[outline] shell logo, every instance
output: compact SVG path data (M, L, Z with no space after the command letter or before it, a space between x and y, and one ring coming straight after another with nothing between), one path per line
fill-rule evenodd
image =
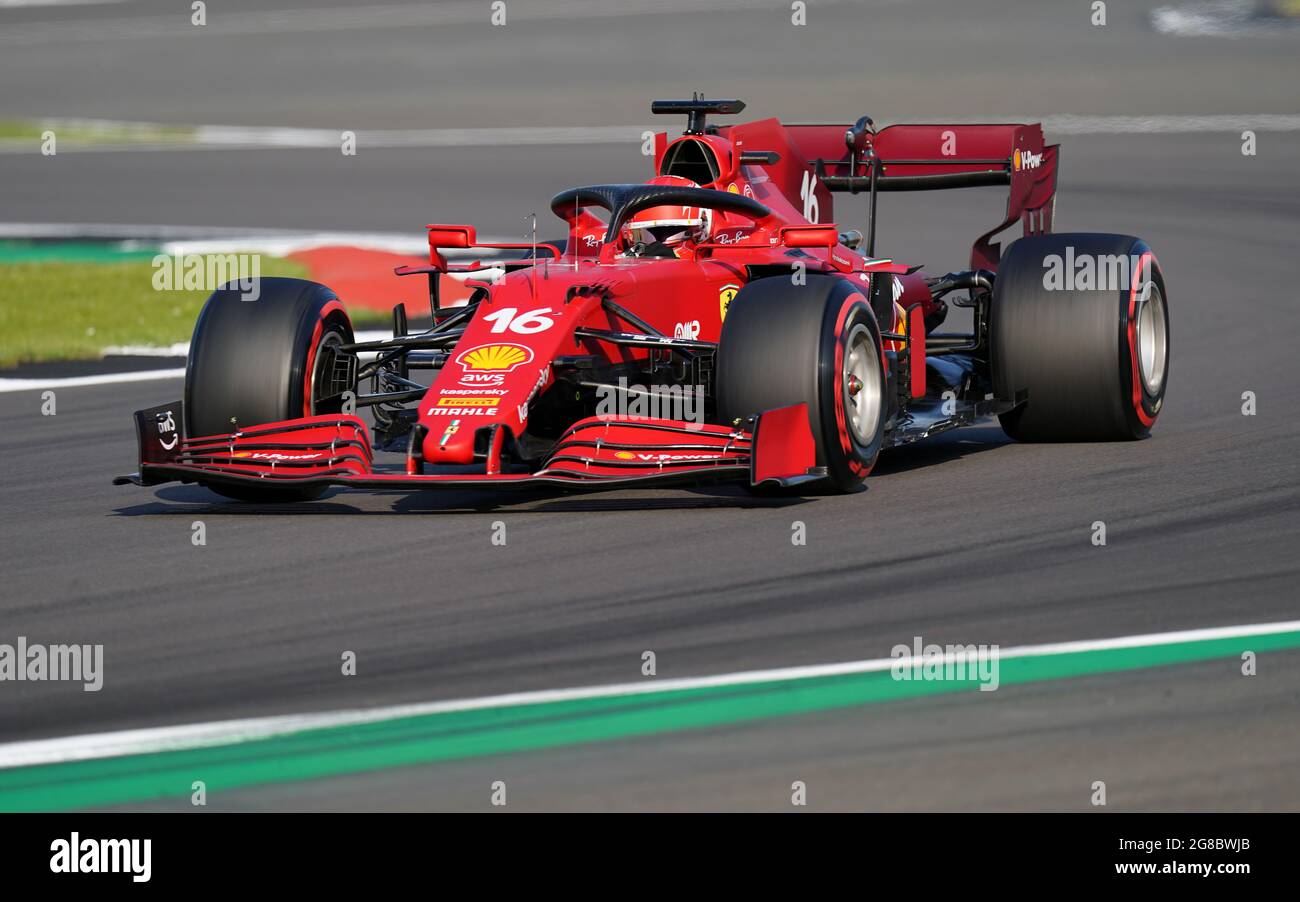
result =
M908 316L906 311L900 304L894 303L896 320L895 333L905 336L907 335L908 323Z
M1016 149L1013 156L1013 167L1015 171L1038 169L1042 165L1044 157L1044 153L1037 153L1027 150L1023 151Z
M620 460L634 460L636 455L631 452L625 451L616 451L613 456Z
M533 359L533 352L525 347L513 344L488 344L469 349L456 356L455 361L469 371L501 373L509 372Z

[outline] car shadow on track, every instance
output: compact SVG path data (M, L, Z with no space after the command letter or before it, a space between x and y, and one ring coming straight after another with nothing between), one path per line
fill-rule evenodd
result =
M808 496L756 496L734 486L716 486L654 491L648 490L631 497L624 493L569 493L541 490L514 491L507 494L458 490L390 492L333 490L317 501L296 503L260 504L227 501L199 486L168 486L156 490L153 501L115 509L115 516L222 515L327 515L472 514L499 511L515 513L615 512L669 510L778 508L807 503Z
M349 491L335 488L317 501L286 504L257 504L228 501L197 485L172 485L157 489L152 501L113 510L116 516L217 515L321 515L470 514L500 511L519 513L613 512L706 509L771 509L801 505L817 500L818 493L755 495L736 485L716 485L682 489L593 492L588 493L549 489L520 489L504 493L458 489L410 491ZM869 492L872 479L904 474L1013 444L997 426L975 426L946 433L924 441L883 452L860 494Z
M951 462L962 458L1016 444L996 425L964 427L911 444L899 446L882 453L867 483L877 477L903 474Z

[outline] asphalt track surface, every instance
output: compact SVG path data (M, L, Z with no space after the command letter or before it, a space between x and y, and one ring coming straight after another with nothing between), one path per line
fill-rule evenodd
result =
M639 680L642 651L654 650L661 679L886 656L896 643L1038 643L1295 619L1300 533L1293 271L1300 200L1300 133L1260 133L1258 156L1242 156L1239 133L1064 138L1057 229L1137 233L1158 253L1170 288L1173 357L1167 403L1151 439L1134 444L1031 446L1006 441L994 422L885 455L860 495L756 501L735 488L505 498L483 493L335 493L311 505L265 509L222 503L198 487L112 488L108 479L133 467L132 410L179 397L179 381L60 390L56 417L40 416L40 392L1 393L4 516L0 524L0 639L105 644L104 690L57 683L0 683L0 741L254 716L392 704ZM1296 42L1287 36L1230 40L1158 38L1114 3L1109 40L1029 3L920 4L813 4L829 21L812 41L715 11L689 15L580 15L532 23L521 17L476 47L470 24L306 31L213 38L48 39L4 46L0 117L51 115L196 122L330 126L338 109L376 129L454 120L463 125L644 122L647 99L702 88L747 99L753 112L807 121L1009 113L1292 112ZM1088 809L1092 781L1107 781L1110 809L1290 809L1300 808L1300 653L1262 655L1259 676L1246 679L1231 660L1020 686L700 730L247 789L210 799L209 808L486 809L492 780L508 781L511 809L788 809L791 781L807 782L811 809ZM345 159L331 151L269 150L91 153L0 157L6 220L417 230L426 221L476 221L484 232L520 234L523 216L563 186L643 175L636 146L376 149ZM881 249L943 271L962 267L970 239L1000 214L1002 196L984 190L881 199ZM157 4L5 11L3 22L136 18ZM859 200L839 198L837 221L860 225ZM358 676L339 675L341 651L357 652ZM207 546L190 544L193 521L206 523ZM808 545L791 545L793 521L806 523ZM1107 523L1107 546L1091 544L1095 520ZM507 525L505 548L489 541L496 520ZM1258 415L1242 416L1245 391L1256 393Z

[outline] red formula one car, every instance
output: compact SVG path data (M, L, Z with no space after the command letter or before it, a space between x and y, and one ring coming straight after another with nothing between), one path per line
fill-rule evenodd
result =
M433 325L412 334L404 304L395 308L392 339L357 342L344 304L326 286L294 279L261 279L254 294L229 285L211 295L195 324L182 401L136 412L140 472L117 480L146 486L180 479L244 500L308 499L330 487L557 486L588 488L727 479L751 485L849 491L861 485L882 450L997 414L1007 434L1022 441L1120 440L1145 436L1161 409L1169 364L1165 281L1144 242L1115 234L1051 234L1059 146L1046 145L1039 125L895 125L876 131L867 116L850 125L786 125L774 119L720 127L706 117L740 112L742 102L696 99L653 103L654 113L686 115L685 134L656 136L655 177L644 183L579 187L556 194L550 207L568 226L564 241L485 245L469 225L428 225L430 264L397 271L427 277ZM969 268L935 277L874 252L878 192L1008 185L1006 216L974 242ZM833 224L833 193L863 194L867 234ZM474 291L463 307L440 306L439 281L453 273ZM960 335L936 332L951 304L972 310L973 330ZM993 237L1019 221L1024 234L1003 253ZM376 463L376 450L401 455L389 466ZM499 258L489 265L464 259L482 251ZM370 407L373 427L355 416Z

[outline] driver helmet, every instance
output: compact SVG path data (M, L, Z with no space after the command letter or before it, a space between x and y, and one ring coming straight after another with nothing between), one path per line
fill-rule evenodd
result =
M687 241L699 242L707 240L711 218L709 209L677 204L669 204L644 209L632 215L622 229L629 246L640 244L647 246L658 244L670 249L675 249ZM657 176L645 184L695 188L701 187L696 183L682 176Z

